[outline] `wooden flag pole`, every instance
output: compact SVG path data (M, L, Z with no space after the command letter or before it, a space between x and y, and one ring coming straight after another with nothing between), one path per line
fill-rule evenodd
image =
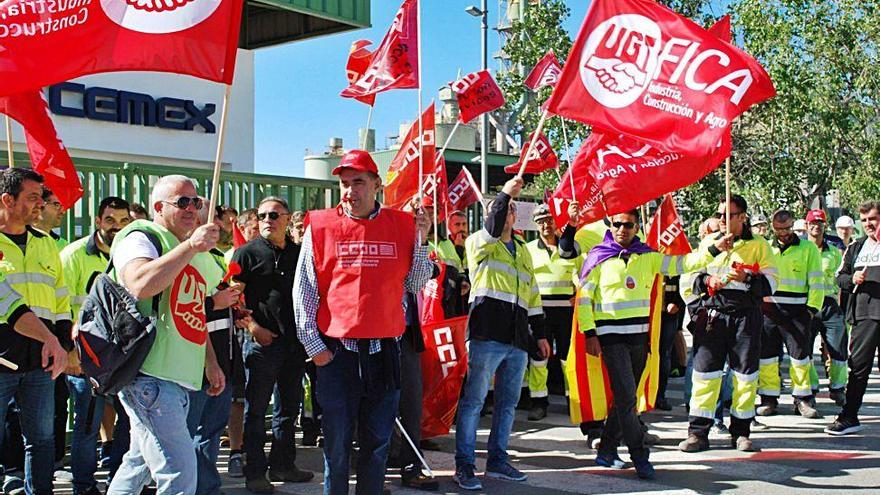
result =
M9 169L14 168L14 162L12 130L12 121L8 115L5 115L5 121L6 139L7 145L8 165Z
M729 234L730 232L730 203L731 199L730 176L730 157L727 157L725 161L725 184L726 198L725 211L727 231L726 233Z
M535 140L540 136L549 113L546 109L542 114L535 131L532 135L532 137L529 141L529 145L527 149L525 157L516 177L521 179L525 171L527 165L530 159L531 152L533 148Z
M221 115L219 133L214 166L208 215L207 224L212 224L214 220L216 208L219 200L219 189L222 153L224 144L229 102L231 94L231 84L227 84L225 90Z
M361 145L361 150L366 150L366 145L369 134L372 116L374 108L374 105L370 105L364 136Z
M563 135L566 147L566 158L568 162L569 172L569 176L572 194L573 201L577 202L576 194L576 190L573 175L573 171L571 170L573 163L571 159L570 152L570 143L568 139L567 132L567 128L564 117L560 116L561 124L562 122Z
M438 195L439 181L437 176L438 172L435 165L434 181L433 194L433 234L434 244L435 248L439 243L438 238Z

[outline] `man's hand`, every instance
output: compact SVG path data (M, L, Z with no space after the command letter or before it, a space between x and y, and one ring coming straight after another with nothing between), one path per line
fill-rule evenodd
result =
M461 284L461 289L460 287L461 292L461 296L466 296L470 291L471 287L468 281L462 279Z
M225 388L225 376L222 370L215 360L206 360L205 369L205 376L211 387L207 390L207 395L212 396L217 396L221 394Z
M326 350L312 357L312 360L317 367L322 367L328 365L332 361L334 357L333 353L329 350Z
M588 337L585 339L586 347L586 351L588 355L595 356L599 356L601 353L601 346L598 337L592 336L594 337Z
M241 294L237 288L229 287L217 292L213 295L211 297L213 301L215 310L219 310L226 309L236 304L239 300Z
M503 192L512 198L515 198L519 196L521 192L524 185L524 180L520 177L517 176L507 181L502 188L502 192Z
M433 219L429 218L428 217L424 209L425 208L417 208L415 211L415 216L417 229L419 234L419 238L423 244L427 242L428 233Z
M68 363L65 369L64 373L71 376L80 376L82 373L81 363L79 359L78 353L75 349L68 352Z
M711 291L715 292L719 291L724 288L726 284L718 277L713 275L708 277L707 284L708 287Z
M727 234L722 237L715 242L714 246L720 251L730 251L733 247L733 242L734 236L731 234Z
M673 315L679 313L679 306L673 303L671 303L667 305L666 310L667 313Z
M52 338L45 341L42 348L41 357L41 361L42 367L45 371L50 372L53 380L63 373L67 365L67 352L61 346L57 338L53 336Z
M570 201L568 207L567 212L569 216L569 220L568 225L573 227L577 227L578 223L580 209L577 201Z
M211 224L209 225L202 225L194 230L188 241L191 247L198 252L207 252L216 247L219 237L219 227L215 224Z
M732 281L744 282L748 279L749 275L745 270L737 269L732 269L728 274L728 279Z
M866 277L866 269L862 269L857 271L853 273L853 275L852 279L855 285L859 285L863 283L865 281Z
M252 335L256 342L260 345L265 347L271 345L274 340L277 336L272 332L265 328L255 323L254 323L248 327L248 330Z
M547 339L538 339L537 341L538 349L538 353L541 358L545 360L549 358L552 352L550 345Z

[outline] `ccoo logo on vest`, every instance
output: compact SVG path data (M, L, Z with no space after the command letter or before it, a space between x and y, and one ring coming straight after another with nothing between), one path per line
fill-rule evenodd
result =
M360 267L373 268L378 267L383 259L394 260L398 258L396 244L391 242L371 241L348 241L344 242L336 242L336 254L339 259L342 266L346 268L353 267Z

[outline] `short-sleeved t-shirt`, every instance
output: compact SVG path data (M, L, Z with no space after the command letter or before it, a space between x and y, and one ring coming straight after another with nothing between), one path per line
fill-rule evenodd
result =
M118 247L113 252L112 260L117 273L121 273L126 265L130 262L136 259L146 259L153 260L159 258L159 253L154 244L150 240L144 232L133 232L122 239ZM122 282L120 277L120 284Z

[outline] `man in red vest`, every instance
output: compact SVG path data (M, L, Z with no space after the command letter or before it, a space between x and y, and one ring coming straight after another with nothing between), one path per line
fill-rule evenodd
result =
M325 468L324 491L325 495L348 494L349 461L354 425L358 425L357 493L382 493L387 455L400 394L399 338L405 331L404 291L417 293L433 275L433 264L428 260L427 245L428 218L421 211L414 220L411 214L382 207L375 199L382 185L376 164L366 151L354 150L345 155L333 172L339 179L342 202L338 208L310 212L307 218L293 292L298 336L317 368L316 398L323 411L324 455Z

